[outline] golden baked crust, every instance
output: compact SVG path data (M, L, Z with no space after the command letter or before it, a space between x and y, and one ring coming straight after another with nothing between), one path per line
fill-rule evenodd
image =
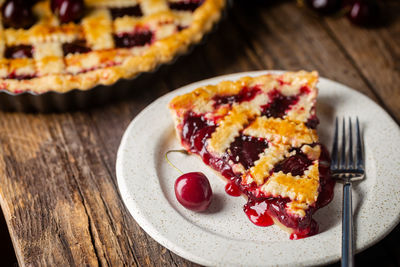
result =
M168 3L174 0L84 0L89 10L87 15L82 19L80 24L71 23L60 24L57 18L50 10L49 0L36 3L32 10L39 19L35 25L26 30L0 27L0 89L18 93L26 91L41 93L49 91L66 92L73 89L88 90L99 84L110 85L122 78L132 78L140 73L150 71L160 64L170 61L178 54L185 52L191 44L199 42L204 34L209 31L221 15L222 10L226 4L226 0L206 0L194 11L182 11L170 9ZM134 31L136 29L148 29L154 34L151 44L129 48L116 48L113 36ZM5 57L4 52L6 47L30 44L33 48L32 58L10 59ZM86 53L63 55L62 44L71 43L79 40L85 40L91 51ZM110 8L129 7L139 5L144 16L140 17L127 16L112 18Z
M315 105L317 94L316 84L318 80L317 72L290 72L280 75L267 74L257 77L245 77L235 81L225 81L215 85L204 86L186 94L175 97L168 105L173 114L178 135L186 149L190 150L183 139L182 128L187 115L200 116L209 121L211 125L215 125L215 129L204 143L207 153L219 159L227 156L232 143L238 136L248 136L268 141L268 147L260 154L254 164L248 168L237 162L230 162L232 170L241 176L241 184L246 185L254 184L253 193L265 197L278 197L291 199L286 208L288 213L301 217L306 216L306 210L317 202L320 188L319 178L319 162L321 151L316 130L308 125L310 119L315 118ZM295 157L296 153L307 158L311 162L301 175L281 172L275 165L290 157ZM277 117L267 115L266 111L279 97L293 100L282 114ZM250 91L242 92L250 88Z

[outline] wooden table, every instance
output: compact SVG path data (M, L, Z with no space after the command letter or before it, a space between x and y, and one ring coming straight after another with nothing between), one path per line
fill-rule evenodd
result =
M131 99L87 111L61 114L38 114L0 113L0 202L20 265L43 265L138 266L191 266L195 265L165 249L146 234L129 214L121 199L116 182L115 169L116 152L122 135L129 122L145 107L160 96L183 85L214 76L243 71L265 69L298 70L318 70L323 77L338 81L366 94L384 108L399 124L400 118L400 19L394 15L400 13L400 2L393 0L386 2L388 7L387 25L373 29L364 29L351 25L346 18L319 18L298 7L294 1L284 1L272 6L260 5L258 1L243 1L236 1L227 19L221 23L217 32L210 36L206 44L199 47L167 71L162 72L146 90L140 91ZM367 263L382 266L400 266L400 228L398 227L380 243L355 257L360 265Z

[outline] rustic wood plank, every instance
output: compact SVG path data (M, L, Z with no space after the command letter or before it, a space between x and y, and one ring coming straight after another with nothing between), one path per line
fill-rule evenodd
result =
M168 91L165 84L161 82L156 82L152 86L153 90L144 90L135 94L135 98L129 101L116 106L110 106L106 108L93 109L90 113L92 119L94 132L96 139L101 141L96 145L100 145L100 149L107 152L104 158L104 163L110 171L110 177L116 185L115 166L115 161L118 147L123 133L128 124L134 116L138 114L141 110L155 99ZM139 266L198 266L178 256L161 246L145 233L136 223L128 213L125 207L122 204L124 213L117 215L124 217L125 227L130 236L133 241L139 240L143 240L147 243L140 245L133 242L135 250L139 256L138 260ZM123 127L121 127L121 120L123 120Z
M265 69L290 69L295 70L299 69L314 70L318 70L322 76L338 81L366 94L374 99L374 95L361 78L357 71L343 53L335 42L326 31L321 21L317 18L310 16L292 2L285 2L277 6L261 8L250 5L243 9L235 10L235 21L242 34L247 34L246 39L252 42L253 52ZM242 19L244 13L247 19Z
M5 176L20 180L18 185L7 186L7 182L0 181L5 186L1 188L0 195L12 196L18 200L19 205L2 204L9 218L17 218L19 221L11 220L11 235L16 238L16 251L23 253L17 256L22 266L32 263L40 263L44 265L61 264L65 265L116 266L125 265L129 266L144 265L164 266L172 263L183 266L192 264L180 258L174 259L166 249L161 247L141 230L127 212L119 196L114 172L116 152L122 134L130 119L152 100L144 96L132 102L123 104L119 107L111 106L109 112L104 113L104 108L99 111L110 116L102 116L107 124L99 129L94 127L90 115L80 112L62 115L29 115L6 113L2 114L4 125L0 125L1 129L8 129L1 134L2 154L7 156L1 167L5 167ZM107 154L99 149L104 147L97 144L97 139L94 135L99 133L103 129L111 132L106 144L112 144L112 159L107 160ZM29 196L33 195L42 206L28 206L31 202L31 197L26 199L24 189L35 187L35 190L29 190ZM31 238L37 239L41 246L33 244ZM114 126L108 118L117 118ZM17 133L30 135L18 137ZM111 167L103 162L113 162ZM121 118L125 111L125 123ZM11 168L23 164L23 168ZM56 235L48 234L43 228ZM27 226L24 221L33 222ZM15 187L23 190L15 192ZM65 254L61 258L60 251ZM24 176L25 172L30 176ZM11 188L12 192L6 190ZM36 217L39 211L40 216Z
M400 124L400 91L399 87L400 81L400 16L400 1L385 1L384 10L386 18L386 24L376 28L363 28L354 26L347 19L333 19L331 18L326 20L326 27L331 36L339 45L344 54L351 60L358 71L361 77L379 100L379 102Z
M22 266L31 264L37 265L144 266L198 266L161 247L141 229L129 214L119 195L115 174L115 160L120 139L130 120L146 106L161 95L178 87L202 79L234 72L262 69L316 69L325 77L336 80L364 93L392 110L392 114L396 114L396 104L385 100L376 90L376 84L382 84L391 90L391 84L366 79L366 73L360 70L359 64L368 59L355 56L355 52L343 48L347 38L336 36L340 25L345 24L345 19L326 22L307 15L292 2L287 2L274 6L258 6L243 0L236 3L226 21L222 22L216 34L210 36L208 42L167 70L161 72L152 85L136 92L131 99L88 111L62 114L32 115L13 113L0 113L0 203L8 223L19 262ZM392 259L400 250L396 245L392 250L381 249L387 245L386 240L396 240L399 236L398 230L372 249L377 254L392 258L385 261L386 267L396 262ZM394 52L393 46L397 41L387 34L385 41ZM371 44L379 55L383 50L376 48L380 43ZM400 102L400 96L394 94L393 98ZM390 76L396 74L390 71L385 74Z
M97 262L94 248L91 243L90 228L88 217L81 214L87 214L81 196L72 177L76 174L63 162L73 159L64 159L64 152L60 150L60 142L54 142L50 132L48 123L51 122L47 116L26 116L19 114L4 114L5 120L2 120L2 128L8 130L8 134L2 133L1 137L2 141L2 167L1 196L9 196L13 199L2 199L2 205L5 216L10 220L12 236L20 264L41 263L68 265L74 265L84 264L96 266ZM43 249L49 249L49 254L43 254ZM59 125L55 125L55 131L60 130ZM5 176L14 178L4 181ZM4 201L15 202L11 205Z

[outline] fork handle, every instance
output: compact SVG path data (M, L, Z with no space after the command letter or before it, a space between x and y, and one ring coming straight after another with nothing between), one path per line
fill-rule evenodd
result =
M343 186L343 206L342 213L343 211L342 222L342 256L341 267L350 267L354 266L354 252L353 247L354 243L353 238L353 224L352 201L352 185L350 181L346 181Z

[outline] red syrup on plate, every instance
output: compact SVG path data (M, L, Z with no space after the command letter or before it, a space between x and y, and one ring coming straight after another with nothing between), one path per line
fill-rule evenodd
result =
M250 220L255 224L261 226L268 226L274 223L271 217L273 217L285 226L294 230L290 237L292 239L298 239L314 235L318 232L318 225L312 218L313 212L329 203L333 197L333 188L336 182L331 178L329 164L330 160L329 155L325 147L321 144L321 155L319 161L320 183L320 192L315 206L308 209L304 217L299 217L288 213L286 209L286 205L290 200L286 198L268 198L257 192L257 186L255 183L244 185L241 182L241 176L233 171L231 166L232 162L238 163L239 162L249 167L254 166L254 162L259 159L259 154L268 146L268 142L262 139L241 135L237 137L223 157L216 157L207 151L205 144L207 140L216 129L216 125L214 121L207 120L203 115L190 112L185 116L182 126L182 143L186 149L201 156L205 164L220 172L229 181L226 190L228 194L237 194L240 192L248 197L248 201L244 207L244 211ZM312 162L302 154L299 148L296 155L285 159L275 167L284 172L295 172L300 175L304 173L304 171ZM289 99L289 101L284 100L285 103L297 100ZM273 110L269 109L270 114L275 113ZM277 115L282 111L279 109Z
M240 189L235 183L231 181L232 182L228 182L225 186L225 191L228 195L232 196L237 197L242 195L242 193Z
M266 200L261 200L263 201L250 201L246 204L245 204L243 209L245 213L251 222L258 226L264 227L273 225L274 223L273 219L267 214L268 204Z

